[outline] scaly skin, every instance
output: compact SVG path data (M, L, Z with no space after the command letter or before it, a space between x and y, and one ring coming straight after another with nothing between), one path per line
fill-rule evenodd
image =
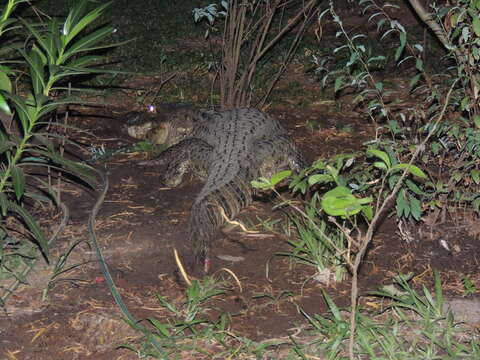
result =
M234 218L241 210L252 202L253 191L249 181L261 176L270 177L277 172L288 169L298 172L304 167L304 160L279 122L265 113L255 109L243 108L219 112L213 112L188 108L183 108L168 116L166 120L154 121L147 115L143 124L139 121L135 122L135 131L145 138L153 138L171 146L157 158L147 162L149 164L168 164L164 179L165 184L172 187L179 185L185 172L192 171L204 181L204 185L193 204L189 220L189 234L197 263L203 264L204 270L208 271L208 252L213 238L217 231L225 222L221 209L229 219Z

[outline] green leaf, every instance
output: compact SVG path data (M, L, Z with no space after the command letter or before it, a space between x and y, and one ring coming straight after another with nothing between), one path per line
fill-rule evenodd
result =
M5 193L1 191L0 196L0 208L2 216L5 217L7 214L8 209L9 205L9 202Z
M362 211L362 213L368 221L372 220L373 216L373 207L369 205L367 206L363 206Z
M82 71L87 71L87 66L91 65L98 62L103 59L104 59L104 57L95 55L87 55L89 56L85 56L73 59L72 61L67 64L64 65L65 68L69 70L82 69Z
M480 171L476 169L472 169L471 171L471 175L474 182L478 185L480 182Z
M419 200L417 198L410 194L409 197L410 207L411 213L415 220L419 221L421 217L421 212L422 212L421 208L421 204Z
M269 180L265 178L259 178L260 181L254 180L251 181L251 186L254 188L266 190L266 189L270 189L273 187Z
M6 100L2 94L0 92L0 110L6 114L8 115L12 115L11 109L10 108Z
M411 79L409 84L412 89L416 84L417 84L420 79L422 75L423 74L418 74L411 78Z
M416 65L415 65L417 70L419 71L423 71L423 61L419 58L417 58L416 61Z
M334 87L334 91L335 93L339 91L342 88L343 84L343 76L340 76L335 79Z
M73 9L69 16L74 13L70 20L71 20L68 25L63 27L62 40L64 47L87 26L100 16L104 9L109 6L111 2L106 3L93 10L82 18L80 19L76 19L82 15L85 7L82 3L86 3L85 1L81 1L77 7ZM69 20L67 17L66 25Z
M383 151L376 149L368 149L367 151L367 155L373 156L379 158L384 162L388 169L392 168L391 167L391 162L389 157L387 153Z
M396 199L396 212L397 218L401 218L404 214L405 212L405 208L408 206L405 200L405 191L406 190L402 189L398 192Z
M408 168L408 172L420 178L425 179L427 178L427 176L421 169L414 165L411 165L403 163L402 164L398 164L393 167L392 166L391 172L403 170Z
M473 16L472 21L473 30L474 30L476 36L479 37L480 37L480 20L478 16L478 14L475 15L477 16Z
M170 337L169 326L162 323L161 322L154 318L148 318L148 321L165 337Z
M37 25L38 24L32 24L25 20L21 19L22 23L26 26L28 30L36 39L39 45L48 53L49 59L53 59L55 55L56 54L51 54L49 53L50 49L49 43L46 38L44 38L40 32L36 29Z
M361 211L366 203L372 202L372 198L366 198L360 199L355 197L347 187L342 186L338 186L324 194L321 200L321 206L324 211L328 214L334 216L347 216L354 215Z
M65 64L66 60L75 55L82 52L99 49L103 49L108 47L111 45L100 46L102 45L96 45L102 40L114 32L114 28L110 26L106 26L97 30L90 34L80 39L76 42L72 44L68 50L57 60L57 65Z
M48 243L42 231L35 220L25 209L18 205L14 203L10 202L9 206L10 210L16 213L21 216L28 228L31 232L34 238L37 242L46 258L48 258L49 250Z
M402 31L401 33L400 31L400 46L396 49L395 54L395 61L398 61L400 58L401 54L402 54L406 44L406 33Z
M7 72L2 69L0 72L0 90L7 91L5 92L11 93L12 91L12 86L10 78L8 76Z
M59 25L57 19L53 18L48 24L49 31L46 35L45 44L46 48L44 49L48 56L48 64L54 64L59 52L61 46L60 42Z
M71 33L71 30L76 23L77 25L86 9L87 2L83 0L79 0L81 1L78 1L76 6L71 9L64 23L64 25L62 29L62 34L64 37L68 34ZM66 41L63 38L62 41Z
M418 195L425 195L425 192L420 189L414 182L409 179L408 178L405 182L405 183L409 190L410 190L414 193Z
M25 187L25 178L22 169L16 166L17 165L12 165L11 171L12 181L17 200L20 200L24 193Z
M374 167L384 170L388 170L387 165L383 162L374 162L373 165Z
M16 111L17 111L24 133L27 133L28 131L29 126L30 122L30 114L28 110L26 102L20 97L16 95L12 94L6 94L7 98L8 98L14 103Z
M460 108L462 111L467 109L468 107L469 109L470 103L470 98L467 96L465 96L462 100L460 106Z
M275 186L282 181L287 178L292 174L292 171L290 170L286 170L275 174L271 177L271 181L270 181L273 186Z
M45 69L46 59L43 53L42 53L35 45L30 53L31 64L29 61L30 69L30 75L32 82L35 97L36 95L44 94L45 84Z
M308 184L311 186L318 183L328 183L334 181L334 179L331 175L327 174L314 174L308 178Z
M477 129L480 128L480 115L475 115L473 119L475 126Z
M15 144L14 142L9 140L7 136L4 134L2 130L0 130L0 155L1 155L12 148Z

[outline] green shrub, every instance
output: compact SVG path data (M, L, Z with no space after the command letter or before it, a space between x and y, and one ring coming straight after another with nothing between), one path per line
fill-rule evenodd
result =
M0 109L18 123L18 131L13 127L1 127L0 132L0 208L2 215L0 226L0 276L24 281L25 268L41 255L48 261L50 244L54 237L48 239L38 221L37 204L45 203L58 205L58 191L52 184L51 177L64 172L82 182L91 183L94 179L94 170L82 163L67 159L62 156L62 146L69 141L66 137L68 125L56 123L56 127L63 129L57 133L49 132L49 127L55 120L56 111L81 100L70 95L77 91L75 87L78 77L106 72L100 67L103 57L96 52L116 45L104 45L104 40L116 30L108 26L91 29L91 24L106 10L107 3L87 12L87 1L79 1L70 11L63 23L53 18L39 23L11 17L14 10L24 0L7 0L0 19L0 35L15 28L14 39L24 42L17 52L23 62L13 66L2 61L0 77ZM12 41L2 36L0 41Z

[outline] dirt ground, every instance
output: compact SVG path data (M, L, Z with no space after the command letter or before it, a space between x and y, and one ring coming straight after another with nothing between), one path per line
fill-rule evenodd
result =
M53 251L52 260L59 256L74 242L81 241L70 257L69 263L80 265L64 275L42 302L42 293L52 269L39 263L29 284L11 296L0 318L0 358L5 359L137 359L136 355L126 349L116 349L118 345L135 341L140 336L126 324L112 298L96 263L93 250L88 244L87 219L95 200L94 192L66 185L63 197L71 209L71 217L67 228ZM164 319L167 314L154 295L159 294L173 302L183 298L185 287L172 256L174 247L182 254L188 253L186 226L189 209L202 184L193 179L174 189L162 188L158 180L163 168L143 167L137 164L146 154L134 153L114 156L108 163L110 189L96 221L98 237L116 283L131 312L139 319L151 317ZM230 268L240 279L244 292L238 292L235 286L216 305L218 310L232 313L232 332L256 340L288 336L297 325L306 321L297 306L309 314L324 313L326 309L320 290L324 287L339 306L349 306L349 281L327 287L313 280L314 269L304 265L294 264L286 257L275 255L289 250L286 235L270 232L259 226L260 234L247 234L236 228L223 231L213 245L213 273L224 266ZM362 294L388 283L398 273L415 272L414 284L432 286L432 269L440 270L444 291L457 296L462 290L461 280L467 275L479 285L480 249L474 223L464 219L461 224L448 223L430 228L420 225L410 229L413 239L409 244L399 235L393 219L386 219L376 235L361 272L360 289ZM356 112L350 109L339 111L334 109L331 102L319 102L300 110L294 101L267 110L277 116L289 131L309 160L361 148L361 142L372 136L373 128ZM78 139L87 144L105 145L108 149L116 149L134 143L121 129L123 114L131 110L130 106L119 107L100 110L78 109L82 116L73 116L73 124L94 133ZM256 201L237 218L250 225L262 219L282 218L282 214L271 210L274 201ZM255 297L259 294L280 295L288 290L293 295L274 302L268 297ZM451 253L441 246L440 240L446 241L457 250ZM349 125L352 130L344 133L337 124ZM312 120L322 125L314 130L307 124ZM80 156L85 159L91 156L86 149Z

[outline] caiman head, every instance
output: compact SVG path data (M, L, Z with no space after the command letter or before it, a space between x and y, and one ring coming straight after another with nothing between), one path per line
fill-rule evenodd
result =
M148 140L155 144L163 144L169 146L174 145L190 135L194 129L195 124L206 119L209 113L204 110L196 109L191 106L181 104L181 105L173 105L153 107L149 107L148 111L140 112L132 112L127 115L126 124L126 128L128 135L136 139Z

